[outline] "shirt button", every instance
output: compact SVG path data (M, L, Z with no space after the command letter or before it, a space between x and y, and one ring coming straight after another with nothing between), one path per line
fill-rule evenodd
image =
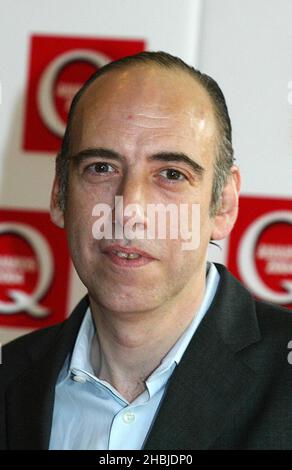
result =
M126 424L130 424L134 422L135 420L135 414L131 412L125 412L123 415L123 420Z
M73 375L73 377L72 377L74 381L82 384L86 383L86 378L82 376L78 375Z

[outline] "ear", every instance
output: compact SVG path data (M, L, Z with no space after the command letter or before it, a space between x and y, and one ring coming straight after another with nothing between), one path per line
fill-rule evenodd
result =
M238 167L234 165L231 169L231 173L225 186L222 193L221 200L221 205L213 221L213 228L211 236L211 240L221 240L229 235L236 221L238 213L238 201L240 188L241 184L241 180L240 173Z
M62 209L60 208L59 203L59 197L60 183L59 179L56 175L55 177L51 194L50 209L51 219L53 223L57 226L61 228L64 228L64 213Z

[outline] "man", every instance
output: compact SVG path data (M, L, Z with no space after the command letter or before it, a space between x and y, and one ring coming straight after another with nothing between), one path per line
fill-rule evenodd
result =
M223 266L206 262L209 240L219 240L229 235L237 218L240 174L233 161L230 120L224 98L216 82L169 54L145 52L105 66L84 86L73 101L61 152L57 159L56 174L52 193L51 212L53 222L66 230L72 259L80 278L89 292L65 323L20 338L4 348L1 372L1 436L1 449L219 449L292 448L292 384L287 345L292 336L292 318L289 311L273 305L255 301L248 292ZM192 249L183 249L183 237L131 237L127 235L95 236L93 228L97 203L109 207L112 217L110 226L121 231L131 221L130 212L117 210L116 196L122 197L123 207L137 206L133 231L145 233L150 223L147 210L151 204L200 207L200 224L193 225L201 241Z

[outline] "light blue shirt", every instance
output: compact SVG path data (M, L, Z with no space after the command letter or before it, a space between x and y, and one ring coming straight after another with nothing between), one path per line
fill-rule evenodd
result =
M204 297L200 307L191 323L161 362L157 368L145 381L146 390L130 403L112 386L107 382L95 376L90 359L92 340L96 341L95 328L90 309L86 313L80 328L70 362L68 357L59 375L55 392L55 401L50 445L49 449L96 450L133 450L142 448L165 392L168 381L176 366L180 361L190 341L208 309L216 292L220 276L214 264L208 263L208 270Z

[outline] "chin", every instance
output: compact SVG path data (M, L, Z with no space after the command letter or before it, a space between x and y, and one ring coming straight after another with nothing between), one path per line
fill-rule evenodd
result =
M112 288L112 292L105 290L97 292L90 291L90 296L95 303L101 307L113 312L122 313L139 312L143 312L147 310L151 310L157 308L160 304L160 302L153 299L149 293L141 296L141 292L138 291L140 295L137 296L137 292L133 293L133 288L131 293L123 291L124 292L119 292L119 288L114 291ZM103 295L105 291L109 292L108 296ZM151 300L151 304L149 301L149 296Z

